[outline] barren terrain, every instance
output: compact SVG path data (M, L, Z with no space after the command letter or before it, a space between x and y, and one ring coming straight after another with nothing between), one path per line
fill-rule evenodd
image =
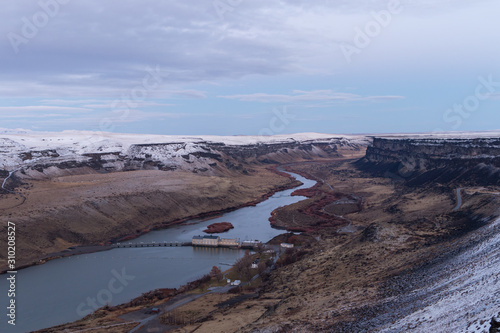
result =
M306 245L281 255L275 271L259 280L259 285L242 289L240 294L206 295L162 315L166 318L189 314L198 318L176 327L166 326L162 327L177 332L193 331L198 332L338 332L405 331L426 332L428 326L437 329L464 327L468 325L467 332L485 332L495 303L490 296L468 299L471 308L481 308L482 301L493 305L468 317L458 318L434 311L436 320L422 309L431 305L432 294L426 294L425 290L436 281L449 279L456 280L450 267L443 267L470 242L468 237L482 230L494 216L500 203L497 187L472 187L463 191L463 205L455 212L456 189L444 186L407 187L401 180L370 175L357 169L356 160L340 159L336 161L295 164L288 168L321 181L309 194L310 198L301 202L275 210L273 220L282 227L307 229ZM109 325L123 322L112 310L106 313ZM492 287L500 281L494 275L481 275ZM255 291L257 286L258 295L246 299L241 296ZM84 327L96 327L96 323L87 319ZM242 301L233 302L231 306L221 306L239 297ZM405 322L403 318L412 315L414 319ZM357 205L358 199L362 199L362 206ZM489 288L478 284L478 288ZM56 332L68 326L61 326Z
M392 277L401 276L411 279L414 272L450 249L457 249L456 242L466 238L468 234L484 226L497 213L500 202L496 188L471 190L464 197L464 203L458 211L453 212L456 200L454 189L445 186L419 187L412 188L390 178L371 177L357 170L351 160L337 163L294 166L298 170L325 181L311 199L277 210L274 217L278 223L304 227L316 227L324 218L323 214L312 214L308 207L321 200L330 192L335 193L336 197L362 197L364 202L362 211L344 215L352 224L351 232L346 232L341 228L336 229L330 225L322 230L311 231L322 241L313 243L302 260L275 272L261 297L281 300L279 306L268 316L247 327L248 331L265 327L299 332L303 331L364 332L378 325L387 324L406 314L400 308L410 311L409 307L419 305L418 300L407 300L405 304L390 303L394 297L411 290L412 283L401 277L395 282ZM339 220L339 216L334 215L332 220ZM443 328L449 323L442 321Z
M95 172L90 174L58 177L48 180L31 180L16 189L27 198L22 204L23 199L15 194L2 194L0 200L1 221L3 226L7 225L7 220L16 223L18 267L30 264L44 258L51 253L58 252L73 246L98 244L128 236L134 237L154 228L161 228L190 217L230 210L262 200L264 196L276 190L293 185L293 181L261 167L257 167L250 175L217 177L179 171L173 172L146 170L100 174ZM0 255L0 264L5 265L5 253Z

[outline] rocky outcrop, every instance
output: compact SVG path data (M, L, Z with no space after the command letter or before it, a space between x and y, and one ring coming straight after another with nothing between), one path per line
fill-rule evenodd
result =
M407 180L409 184L419 185L427 182L450 183L495 184L500 184L500 138L454 139L423 138L374 138L372 145L367 148L366 156L359 164L366 169L384 174L393 178Z
M496 317L494 317L491 319L489 333L500 333L500 318Z
M423 139L374 138L373 143L367 150L366 156L369 161L390 163L401 162L409 169L418 169L423 170L447 165L452 161L459 161L463 164L477 164L483 162L494 162L500 166L500 139L494 138L462 139Z

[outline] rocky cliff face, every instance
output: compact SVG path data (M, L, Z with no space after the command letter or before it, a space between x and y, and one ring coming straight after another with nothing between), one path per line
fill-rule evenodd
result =
M133 137L126 142L118 137L89 143L89 140L79 140L76 136L69 139L56 137L40 139L34 144L29 145L25 143L28 138L3 138L0 142L0 147L5 147L0 152L0 170L8 171L17 170L16 177L38 179L77 174L140 170L188 171L210 175L220 175L228 172L249 173L253 165L277 163L288 163L296 161L337 157L345 150L359 150L367 144L366 139L352 139L341 137L325 137L297 140L293 137L277 139L273 137L257 140L243 137L229 138L227 142L200 138L178 138L172 137L170 141L144 143L144 137ZM231 141L240 139L235 143Z
M400 178L406 179L414 183L436 181L442 183L449 182L487 184L499 184L500 176L500 138L479 138L463 139L449 138L445 139L435 138L374 138L372 145L368 147L365 159L361 164L366 167Z

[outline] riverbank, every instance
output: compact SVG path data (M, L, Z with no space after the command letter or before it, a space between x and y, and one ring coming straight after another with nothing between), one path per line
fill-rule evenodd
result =
M112 222L116 227L112 229L101 224L90 223L96 230L81 230L81 226L71 223L58 230L48 223L36 230L27 227L34 224L23 215L22 219L27 222L22 223L15 213L10 213L9 220L17 221L18 233L18 268L20 269L43 263L53 259L110 249L105 246L115 242L134 239L155 230L159 230L182 224L193 219L209 219L245 207L254 206L280 191L293 188L301 184L292 177L276 177L277 174L284 176L274 168L260 168L255 175L232 178L198 176L184 173L177 173L178 177L166 193L152 192L135 192L132 198L136 201L147 199L146 205L139 205L131 212L132 216L123 222L109 217L112 210L121 217L125 213L118 210L124 206L113 205L111 201L118 201L122 198L103 196L107 207L97 207L99 217ZM89 182L84 176L64 177L55 184L63 183L63 192L68 193L67 183L71 184L68 190L74 190ZM40 199L36 197L38 185L45 189L44 184L36 183L33 191L27 192L29 200L26 205L33 205L22 210L34 207L32 202ZM68 215L60 214L62 221L54 221L54 225L61 225L73 214L70 207L61 207ZM155 207L146 212L144 211L157 201L159 206L165 206L165 201L173 203L176 208L172 209ZM77 229L89 242L77 241L71 229ZM128 175L137 177L139 172L110 175L113 181ZM89 217L76 212L77 218L87 225ZM165 172L155 172L155 176L147 182L158 182L156 175L163 176ZM99 191L101 180L97 179L91 185ZM44 234L44 226L52 236L42 239L40 234ZM165 216L176 216L180 217L165 222ZM47 207L35 215L39 215L47 210L53 211L52 207ZM109 184L107 180L102 182L102 186ZM104 209L108 210L105 217L102 213ZM60 187L53 190L57 192L62 191ZM85 193L82 193L82 201L85 201ZM193 189L195 181L198 191ZM38 243L40 248L32 250ZM95 209L95 199L91 205ZM95 236L89 237L88 231ZM185 184L178 184L184 179ZM156 199L153 194L160 194ZM126 233L127 228L132 232ZM138 220L133 220L134 215Z
M252 207L268 199L276 193L282 191L295 188L301 185L301 182L297 181L293 177L286 173L280 172L275 167L266 169L281 176L285 175L290 181L290 183L274 187L273 189L262 195L259 198L239 205L213 211L203 212L198 214L185 217L172 221L163 223L154 227L142 230L133 234L131 234L115 239L109 240L106 244L131 240L135 239L152 231L165 229L176 225L180 225L188 221L195 220L199 220L206 221L223 215L224 214L246 207Z
M90 297L97 295L98 304L104 306L108 303L113 306L124 303L150 290L167 287L174 288L209 272L214 265L224 267L227 263L232 264L242 256L244 251L221 249L180 247L160 248L139 248L114 250L109 253L56 260L49 264L29 269L24 273L24 280L39 280L44 282L24 287L25 295L41 295L25 309L33 311L33 316L24 316L20 314L24 330L19 327L19 332L44 327L48 327L65 322L71 322L84 316L75 317L75 310L79 315L90 308L97 309L92 305L88 305L86 300ZM236 229L229 231L229 236L234 238L240 235L246 239L268 240L282 233L271 228L267 218L274 207L288 205L304 198L289 196L293 190L287 190L254 207L246 207L218 218L215 222L232 221ZM153 234L145 236L140 240L146 242L154 240L182 240L189 239L208 226L211 222L206 221L194 224L190 222L183 226L157 231ZM118 273L127 277L127 287L116 293L117 288L109 289L112 293L113 299L102 300L104 290ZM313 182L296 175L307 186L313 186ZM46 295L52 290L58 290L58 294L47 299ZM27 299L20 298L19 302L27 302ZM70 275L71 285L66 283ZM231 280L239 278L230 276Z

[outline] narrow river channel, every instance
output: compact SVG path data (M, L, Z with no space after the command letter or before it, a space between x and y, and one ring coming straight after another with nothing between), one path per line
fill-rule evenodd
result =
M0 325L0 332L25 332L45 328L80 319L95 309L106 304L117 305L128 301L148 291L158 288L176 288L209 272L212 266L220 266L224 271L243 255L243 251L217 248L169 247L150 247L148 248L119 248L108 251L62 258L50 261L45 264L24 269L18 272L16 289L16 327L7 324L7 317L4 313ZM208 221L193 220L181 225L162 230L151 232L136 239L132 242L190 241L194 235L203 235L203 230L211 223L227 221L232 223L235 228L221 235L225 238L238 238L242 240L258 240L266 242L285 231L271 228L268 218L274 209L303 200L305 197L290 195L296 189L312 187L316 182L293 173L289 173L304 184L294 189L278 192L268 199L252 207L245 207ZM6 314L8 284L7 275L3 274L0 278L1 306Z

